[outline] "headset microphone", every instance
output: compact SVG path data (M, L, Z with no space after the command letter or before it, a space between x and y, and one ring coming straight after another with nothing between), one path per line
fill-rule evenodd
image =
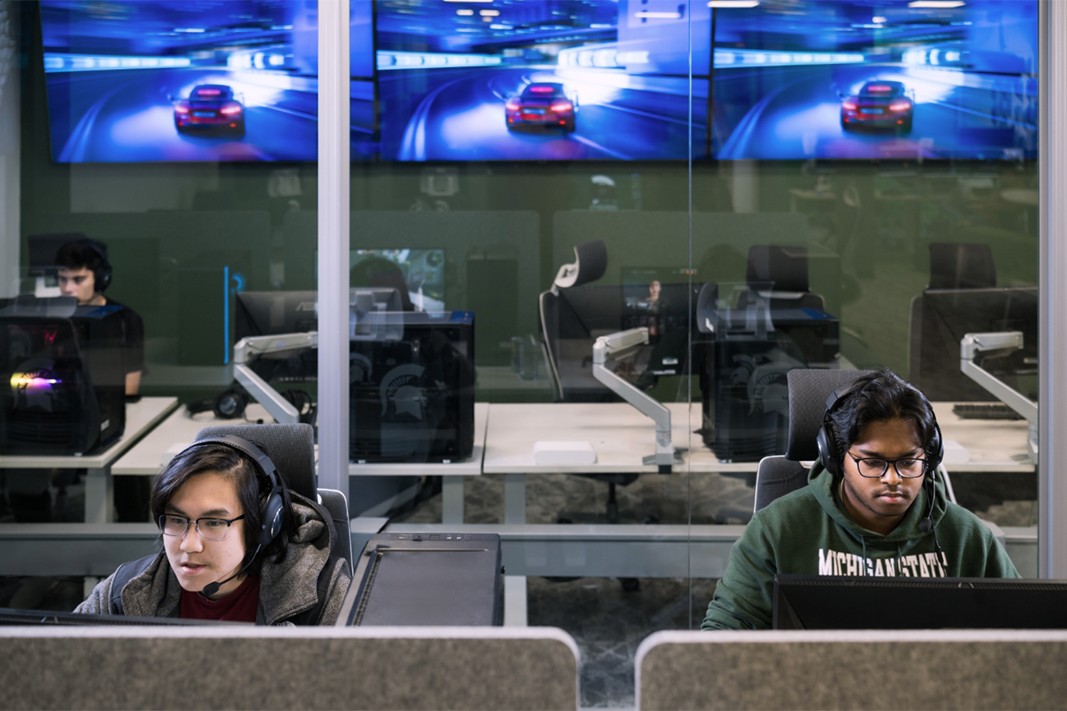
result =
M249 560L238 572L226 579L221 581L212 582L206 585L200 593L203 597L209 597L217 593L221 586L226 583L242 574L252 563L262 548L260 544L253 555Z

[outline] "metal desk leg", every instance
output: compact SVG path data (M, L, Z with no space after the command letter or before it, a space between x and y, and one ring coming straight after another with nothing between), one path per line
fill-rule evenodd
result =
M525 524L525 474L505 474L505 524Z
M85 523L108 523L114 521L113 500L113 480L108 468L88 469L86 477L85 502Z
M442 524L464 524L464 476L442 476Z
M504 575L504 617L503 626L522 627L528 626L526 576L520 576Z

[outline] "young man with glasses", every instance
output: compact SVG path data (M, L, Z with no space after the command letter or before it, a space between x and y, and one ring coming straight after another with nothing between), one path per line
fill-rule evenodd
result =
M176 456L154 482L150 506L162 533L162 552L122 565L113 575L101 582L75 612L251 622L262 624L330 625L335 622L352 577L346 561L331 555L334 532L328 513L317 504L287 489L279 477L269 478L249 454L228 444L211 441L194 444ZM264 527L275 534L265 535Z
M1015 567L993 534L970 512L948 501L943 481L933 475L941 454L941 437L931 405L920 392L887 369L861 376L852 387L829 406L820 435L822 455L809 471L808 486L780 498L755 514L732 550L727 570L717 586L701 629L770 629L774 576L779 573L815 575L941 577L1019 577Z

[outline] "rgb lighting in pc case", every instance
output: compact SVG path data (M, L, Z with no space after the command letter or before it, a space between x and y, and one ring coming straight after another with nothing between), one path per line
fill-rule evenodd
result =
M88 454L108 445L123 433L125 423L124 378L121 349L122 341L121 307L71 307L68 317L41 314L41 310L16 306L0 309L0 448L5 454L44 455L75 455Z

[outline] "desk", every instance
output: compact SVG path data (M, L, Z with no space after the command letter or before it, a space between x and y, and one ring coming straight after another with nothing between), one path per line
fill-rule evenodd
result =
M656 466L643 464L642 458L655 452L655 427L653 422L627 403L555 403L551 404L491 404L483 472L505 474L505 524L525 523L525 475L543 473L656 473ZM684 455L685 463L674 468L679 471L702 472L755 472L758 462L722 463L693 431L699 428L701 421L700 403L685 403L667 403L671 412L672 442L677 449L692 448ZM577 466L539 465L534 463L533 446L536 441L569 441L589 441L593 446L598 459L594 464Z
M488 403L475 403L475 432L474 447L470 458L462 462L440 463L350 463L349 476L443 476L443 523L463 523L463 476L481 475L489 407ZM206 427L224 424L254 424L238 419L225 420L217 418L210 412L189 414L184 407L172 414L158 427L112 466L112 474L153 476L161 472L163 454L175 447L191 444L200 430ZM255 419L273 420L259 404L250 404L246 415Z
M642 457L654 452L654 423L627 403L595 403L586 404L555 403L551 404L491 404L483 469L486 474L505 474L505 524L525 523L525 475L543 473L656 473L656 467L642 464ZM934 403L935 413L946 441L959 443L966 451L967 461L953 461L951 448L945 465L951 473L984 471L1005 472L1032 472L1033 467L1026 455L1027 423L1022 421L963 420L952 413L953 403ZM696 473L756 472L758 462L726 463L719 461L694 430L699 428L701 415L699 401L690 406L686 403L667 403L672 416L672 440L676 448L690 448L675 470ZM579 466L539 465L534 463L533 444L538 441L589 440L597 453L595 464Z
M489 403L482 402L475 405L474 442L471 456L464 461L441 463L349 463L349 476L442 476L442 524L462 524L464 515L463 506L463 476L479 476L483 470L483 456L486 448L487 426L490 409Z
M250 404L245 412L254 420L246 423L240 419L219 419L210 411L191 414L183 407L175 411L116 462L112 466L112 475L124 475L155 476L161 472L163 464L162 458L167 451L179 445L183 448L193 443L198 432L205 427L227 424L254 424L255 419L262 419L267 422L274 422L266 410L257 404Z
M933 402L936 417L946 443L946 467L951 473L982 472L1011 472L1026 473L1033 472L1036 468L1027 455L1028 426L1026 420L996 420L962 419L953 413L953 402ZM952 447L953 442L958 443L965 451L966 461L961 458L964 453Z
M177 397L143 397L137 402L126 404L126 423L123 435L106 450L88 456L0 455L0 468L52 469L56 468L87 469L85 523L105 523L113 520L113 485L111 477L122 472L115 471L112 463L131 447L137 440L177 406Z

